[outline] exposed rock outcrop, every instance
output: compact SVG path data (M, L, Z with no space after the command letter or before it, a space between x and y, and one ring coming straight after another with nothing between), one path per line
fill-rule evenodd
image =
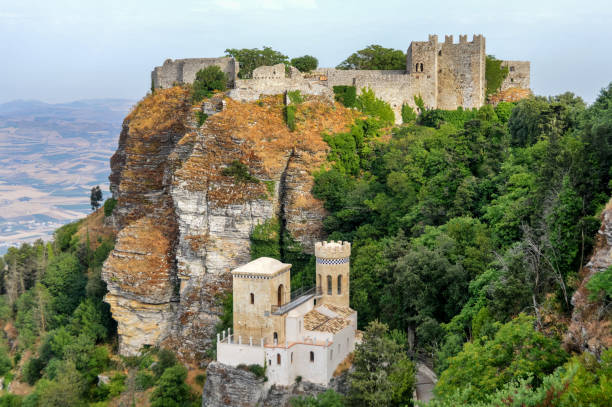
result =
M328 148L321 133L345 131L357 113L325 99L314 98L298 106L296 131L290 132L284 121L282 96L274 96L252 103L241 103L228 99L213 102L223 110L211 116L199 128L192 114L193 107L185 90L178 87L158 91L144 99L125 120L117 151L111 161L111 189L117 205L113 214L115 223L120 228L115 248L104 265L103 276L110 289L106 299L117 322L121 354L133 354L144 345L162 345L177 351L184 361L201 362L211 340L220 312L219 295L232 289L229 270L250 260L250 234L256 225L277 217L293 239L301 243L305 251L312 252L315 240L322 238L322 203L312 197L313 172L326 162ZM223 170L238 162L245 164L249 174L234 174Z
M602 224L597 236L593 253L590 260L584 268L581 275L583 278L581 284L572 297L571 301L574 308L571 322L565 340L565 344L569 349L580 352L587 351L600 357L602 351L612 346L612 324L608 316L601 312L603 306L599 301L589 301L589 292L586 285L592 276L612 266L612 199L607 205L601 216Z
M273 407L289 407L291 398L306 396L315 396L331 388L342 394L346 394L348 371L333 379L328 387L306 382L296 383L290 386L266 386L266 382L249 371L229 366L217 362L213 362L208 365L206 382L204 386L202 400L202 407L225 407L229 406L244 407L254 407L258 406Z

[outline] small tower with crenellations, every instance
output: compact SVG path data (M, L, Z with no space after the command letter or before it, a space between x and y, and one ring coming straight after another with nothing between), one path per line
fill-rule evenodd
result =
M350 272L350 260L351 246L350 242L334 241L328 242L317 242L315 245L316 269L316 275L317 289L321 291L321 300L323 304L331 304L349 308L350 295L349 291L350 285L349 270Z

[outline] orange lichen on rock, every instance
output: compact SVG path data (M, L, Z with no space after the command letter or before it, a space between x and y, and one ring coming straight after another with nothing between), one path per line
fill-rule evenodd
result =
M190 94L188 89L179 86L167 89L160 89L142 99L133 109L126 118L129 123L129 128L130 132L133 136L146 137L172 130L179 131L184 128L185 119L190 111Z
M322 132L335 132L346 131L358 113L337 104L333 105L329 102L314 98L297 106L296 120L297 124L295 132L290 131L285 123L281 96L269 96L255 103L241 103L227 98L225 111L208 118L200 130L202 135L196 143L192 154L176 174L187 190L208 190L208 199L220 205L245 201L268 195L263 183L237 181L234 177L223 174L223 169L237 159L247 167L252 175L259 179L268 180L278 180L286 166L289 155L296 150L300 151L307 173L325 161L328 146L322 137Z
M489 96L488 102L495 105L502 101L507 102L516 102L522 99L529 98L532 94L531 89L519 88L510 88L505 90L501 91Z
M141 301L159 303L170 299L174 291L171 272L172 252L172 244L164 230L164 225L148 217L143 217L137 221L133 222L119 232L116 244L114 249L105 263L103 274L104 280L111 286L118 286L122 292L141 297Z

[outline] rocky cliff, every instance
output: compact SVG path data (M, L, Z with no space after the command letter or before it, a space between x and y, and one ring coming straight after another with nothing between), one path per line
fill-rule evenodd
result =
M208 365L206 382L203 389L202 402L202 407L224 407L228 406L239 407L255 407L259 406L272 407L289 407L291 399L295 397L314 396L325 391L330 388L344 395L348 392L348 379L349 370L332 379L328 387L306 382L296 383L290 386L267 386L263 378L259 378L246 369L234 368L217 362L213 362Z
M612 324L603 304L598 301L590 301L588 289L586 285L592 276L612 266L612 199L601 214L602 224L596 238L593 254L581 273L582 281L579 287L574 294L571 301L574 307L571 322L565 340L565 345L571 350L582 352L586 351L599 356L603 350L612 347Z
M296 131L290 132L284 121L282 96L273 96L251 103L242 103L216 96L212 103L221 110L198 127L196 116L204 107L193 106L185 89L177 87L158 91L142 100L125 119L117 151L111 160L111 189L118 204L113 214L113 222L119 229L115 248L104 265L103 276L109 289L106 299L117 322L121 354L134 354L144 345L162 345L177 351L184 361L200 362L211 342L220 311L219 295L232 289L229 270L250 260L250 235L255 226L271 219L279 219L283 231L300 243L306 252L312 252L314 241L322 237L323 206L310 193L313 181L312 173L326 162L328 145L321 139L324 132L345 131L354 120L355 112L327 100L313 97L297 106Z

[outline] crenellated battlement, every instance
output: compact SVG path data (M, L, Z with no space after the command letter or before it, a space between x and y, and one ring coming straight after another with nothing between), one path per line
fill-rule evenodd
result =
M306 95L315 95L334 100L333 87L338 86L354 86L358 94L364 89L372 89L376 96L389 103L395 114L396 123L401 123L401 109L404 104L416 109L415 96L422 98L425 108L451 110L461 107L465 109L480 108L486 101L486 40L482 34L474 34L470 42L467 34L461 34L455 44L453 35L446 35L440 43L438 35L431 34L426 41L412 41L406 53L406 70L343 70L332 68L319 68L305 76L293 67L288 71L283 64L271 66L260 66L253 70L252 79L238 79L239 63L231 57L167 60L161 67L156 67L152 73L153 88L165 88L184 83L192 83L198 70L212 65L219 66L228 77L229 97L239 101L248 102L256 101L263 95L277 95L292 91L299 91ZM512 88L529 88L530 66L527 61L509 65L510 73L502 85L502 91Z
M324 241L315 243L315 255L317 258L336 259L345 258L350 257L351 249L351 243L344 241L332 241L328 242Z

